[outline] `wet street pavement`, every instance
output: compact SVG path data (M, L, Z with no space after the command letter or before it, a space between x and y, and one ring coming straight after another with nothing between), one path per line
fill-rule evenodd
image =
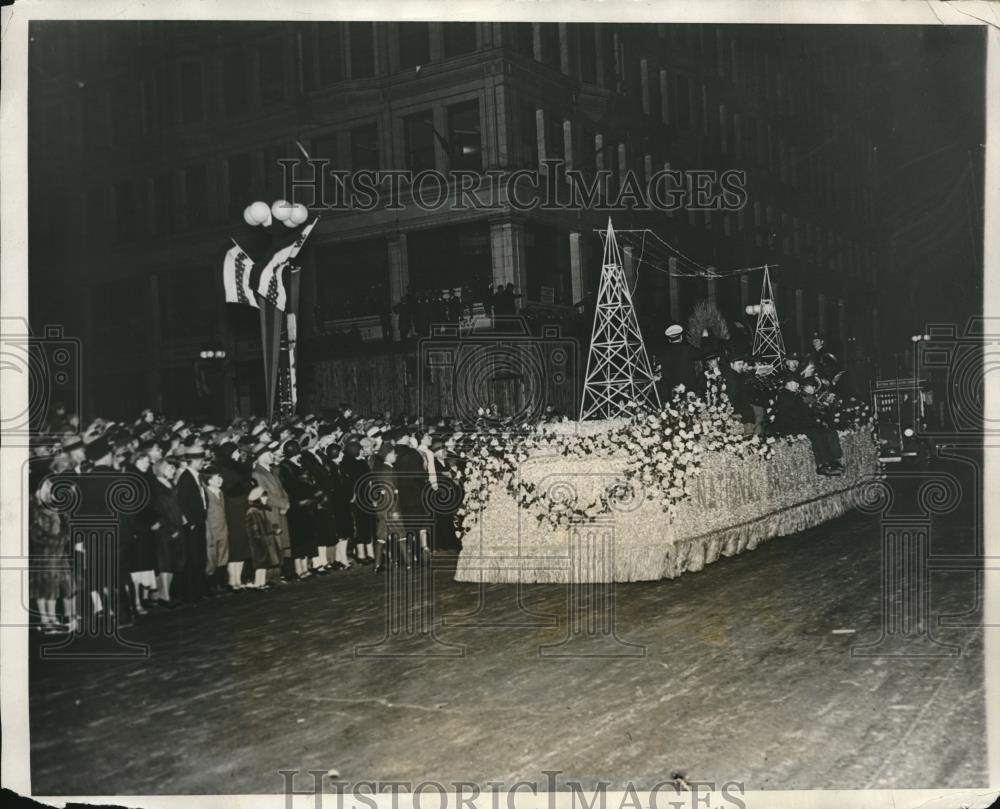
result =
M32 782L35 795L281 792L281 769L335 769L343 780L544 781L543 770L561 770L561 780L650 786L680 770L689 781L741 781L750 789L973 787L986 784L982 627L975 568L980 504L974 464L941 462L939 494L927 493L927 476L891 483L895 498L888 512L847 516L670 581L618 585L588 634L565 640L581 593L562 586L472 585L451 581L446 558L435 561L432 633L411 632L385 642L387 580L361 568L282 587L270 593L244 592L144 618L122 635L149 648L149 657L125 660L42 660L33 640L31 668ZM883 576L883 535L919 534L921 508L945 511L929 521L929 614L920 613L924 585Z

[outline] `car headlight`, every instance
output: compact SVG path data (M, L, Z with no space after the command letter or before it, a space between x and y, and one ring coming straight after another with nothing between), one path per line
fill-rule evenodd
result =
M911 428L906 428L903 433L905 437L910 438L914 437L914 430Z

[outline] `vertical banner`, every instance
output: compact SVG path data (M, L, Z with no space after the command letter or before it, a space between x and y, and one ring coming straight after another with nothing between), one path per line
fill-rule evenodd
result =
M265 408L268 419L273 421L277 382L281 332L283 323L283 313L259 295L260 315L265 388Z
M287 329L289 373L290 388L289 392L292 412L294 413L297 407L297 375L296 358L297 336L297 320L299 305L300 277L300 267L295 267L290 270L289 291L289 303L287 313Z

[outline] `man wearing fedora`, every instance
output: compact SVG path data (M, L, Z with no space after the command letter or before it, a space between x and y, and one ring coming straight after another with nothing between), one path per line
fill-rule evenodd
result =
M189 601L198 601L209 593L209 583L205 575L207 555L206 546L206 533L207 498L199 473L205 462L205 451L199 444L184 448L179 448L177 453L180 469L175 480L178 504L185 519L184 531L185 565L182 582L182 592Z

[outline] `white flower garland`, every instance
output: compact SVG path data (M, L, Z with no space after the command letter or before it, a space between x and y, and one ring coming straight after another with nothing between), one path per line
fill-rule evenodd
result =
M485 425L468 437L460 455L465 462L457 472L466 496L457 513L462 535L470 531L489 501L490 492L502 485L520 507L534 512L537 519L555 528L591 523L634 495L640 487L648 500L658 499L664 511L673 517L680 502L692 494L694 479L701 471L700 458L706 452L728 452L740 458L766 460L772 456L777 442L793 443L805 439L805 435L776 437L747 437L721 382L706 402L689 392L678 396L656 413L644 413L634 407L631 419L610 424L604 432L584 431L573 433L539 424L534 433L512 435ZM590 456L619 457L624 453L629 459L621 480L608 485L595 500L581 505L574 496L551 497L521 475L520 470L534 450L543 450L575 460ZM843 413L831 416L829 424L843 430L871 423L866 407L850 405Z

